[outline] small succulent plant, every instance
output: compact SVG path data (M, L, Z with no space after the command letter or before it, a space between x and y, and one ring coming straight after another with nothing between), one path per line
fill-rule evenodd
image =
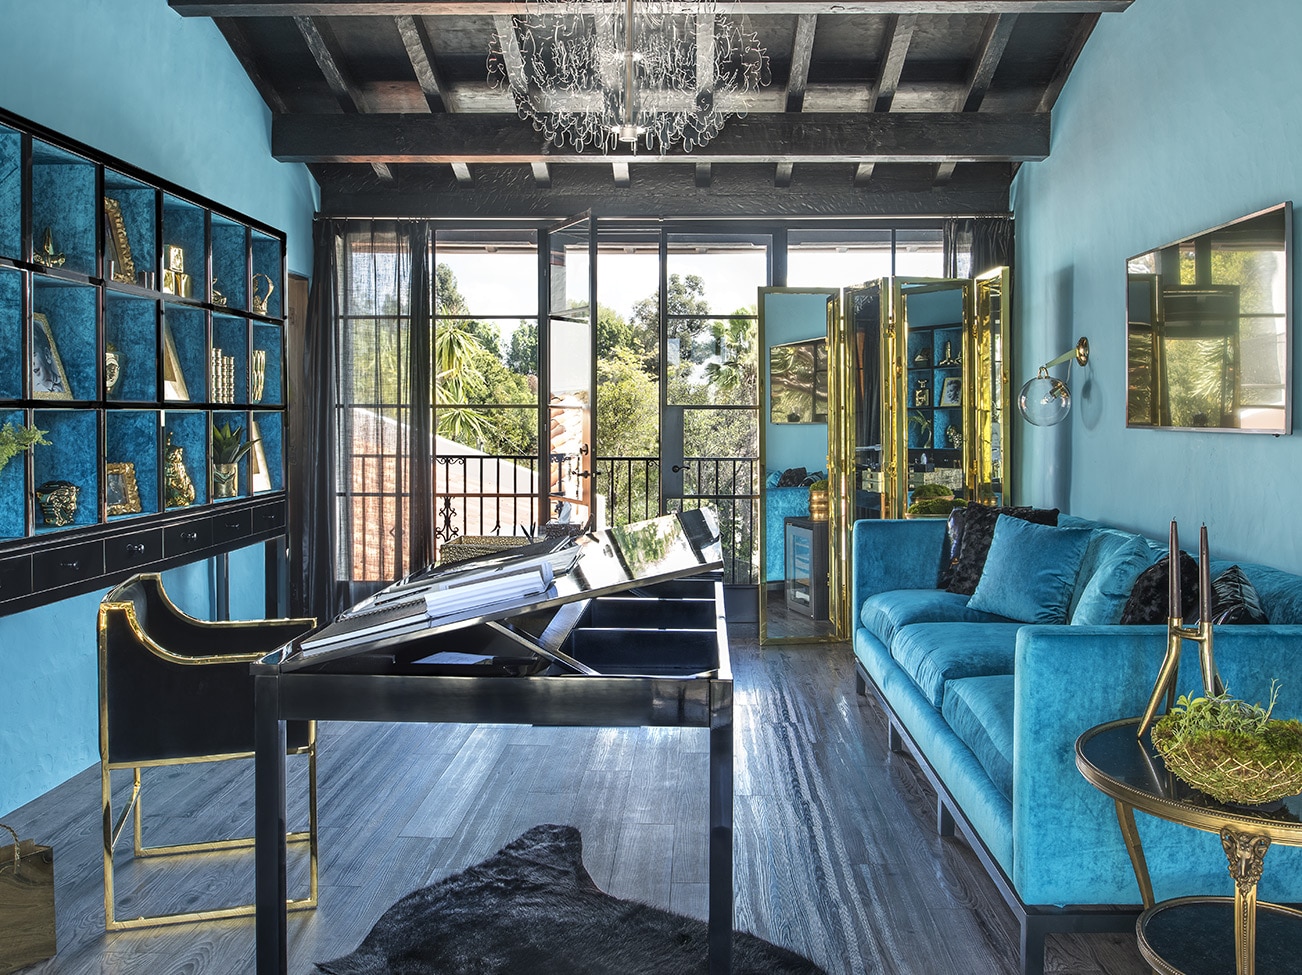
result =
M212 428L212 461L214 465L226 465L238 463L252 448L257 441L243 441L244 432L242 427L237 426L233 427L228 423L220 427L214 424Z

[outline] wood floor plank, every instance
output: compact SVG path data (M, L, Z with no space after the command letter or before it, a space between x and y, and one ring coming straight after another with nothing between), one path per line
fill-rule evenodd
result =
M965 841L936 835L933 791L914 760L886 748L886 720L875 702L855 694L852 655L844 644L759 648L752 625L730 627L735 684L734 852L735 926L806 954L833 975L1011 975L1016 969L1017 925ZM404 725L362 722L320 724L321 906L290 916L290 974L309 975L315 962L351 952L386 908L408 892L479 862L535 824L573 824L582 832L585 865L599 886L621 895L704 918L707 901L708 735L695 729L601 729L458 725ZM4 820L55 848L59 954L22 975L249 975L254 944L252 922L232 921L107 934L103 931L98 768L93 766ZM251 821L252 797L247 768L221 765L146 772L150 838L212 826L239 827ZM244 854L200 858L190 865L131 861L128 832L119 851L119 895L128 904L225 895L251 888L252 860ZM1140 975L1146 971L1131 935L1051 936L1045 964L1049 975ZM291 765L287 790L292 818L303 810L303 772ZM305 876L304 859L291 853L291 887ZM126 800L130 774L115 776L115 803Z

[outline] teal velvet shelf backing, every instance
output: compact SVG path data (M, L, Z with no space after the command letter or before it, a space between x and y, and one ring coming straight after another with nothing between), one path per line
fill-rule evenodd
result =
M106 395L110 401L129 402L152 402L157 400L157 372L158 302L154 299L123 295L108 290L105 295ZM109 378L107 354L109 345L116 360L118 378L112 389L108 389Z
M255 354L262 352L265 356L264 376L261 397L255 387L250 389L250 398L253 403L280 405L284 404L282 335L283 331L280 327L254 322L253 327L253 349Z
M266 289L266 280L261 280L255 290L265 303L265 309L260 311L254 306L251 295L249 308L257 313L276 318L283 317L282 307L283 293L282 289L283 271L281 259L281 246L279 240L255 230L252 234L252 273L264 275L269 278L274 288L268 296Z
M162 354L163 362L164 400L179 402L205 402L208 398L209 359L208 353L207 316L202 309L170 301L163 306L164 326Z
M95 286L74 283L37 274L32 279L33 343L32 398L70 399L77 401L93 401L99 398L99 373L97 328L99 292ZM35 315L43 315L49 331L48 337ZM43 358L41 379L36 372L38 355Z
M24 453L18 453L0 472L0 540L23 538L26 533L26 507L24 491L26 459ZM21 410L0 410L0 428L11 423L15 428L26 424L26 413Z
M214 352L220 350L221 354L234 359L234 374L233 395L219 396L219 391L214 390L212 396L214 402L247 403L249 394L248 378L249 356L249 323L247 319L224 315L214 314L212 323L213 333L212 339Z
M156 288L159 260L157 238L157 189L107 168L104 174L104 198L116 202L121 219L121 227L127 238L130 258L134 272L129 278L121 267L114 280ZM105 231L106 235L106 255L102 275L106 279L110 279L109 258L117 256L109 238L114 228L108 217L108 205L106 201ZM142 278L142 275L154 275L153 279Z
M248 228L243 224L214 214L211 221L213 285L225 299L225 308L248 310L248 259Z
M97 167L87 159L38 140L32 140L31 216L33 260L44 264L37 256L45 250L46 229L50 230L50 248L60 269L89 276L98 274L97 248L99 204L96 198Z
M284 415L279 412L254 412L253 417L254 430L260 442L251 454L259 465L265 464L266 484L259 489L256 478L251 478L250 486L255 493L266 491L281 491L285 488L283 463L284 451Z
M140 510L136 512L106 513L110 521L160 512L159 495L159 439L158 412L150 410L108 410L105 416L106 495L110 506L114 501L113 492L107 471L108 465L130 463L138 497Z
M22 347L23 317L22 297L25 285L25 277L22 271L0 266L0 349L20 351ZM22 397L23 376L28 371L23 368L21 353L0 355L0 400L16 400Z
M74 527L94 525L99 522L99 463L97 415L94 411L66 409L38 409L33 412L33 421L37 428L47 431L45 438L50 444L33 446L33 487L36 491L49 482L67 481L78 489L75 516L70 526L47 525L38 506L35 530L38 535Z
M24 256L22 251L22 138L18 130L0 124L0 257L18 260Z

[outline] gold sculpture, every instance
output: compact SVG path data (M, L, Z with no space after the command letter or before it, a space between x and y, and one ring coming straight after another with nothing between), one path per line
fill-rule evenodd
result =
M220 291L216 287L218 279L214 276L211 287L211 303L216 306L225 307L228 303L227 297Z
M268 303L275 286L268 275L261 273L255 273L252 277L253 288L252 301L252 308L255 314L268 315ZM265 295L258 295L258 278L265 280L267 290Z
M172 435L169 430L165 445L165 504L166 508L184 507L194 503L196 496L195 488L185 467L183 457L183 448L172 444Z
M72 523L76 513L79 488L70 482L63 480L53 480L41 484L36 490L36 498L41 509L45 525L61 527Z
M57 268L63 266L66 260L66 256L62 251L57 252L53 241L52 228L48 226L44 230L42 243L39 249L34 249L33 260L37 263L47 267Z
M106 251L110 261L108 270L111 280L127 283L136 283L136 272L119 200L108 197L103 198L107 225L106 232Z
M1180 578L1180 556L1177 522L1172 520L1170 528L1168 566L1168 625L1167 648L1153 691L1138 727L1137 735L1141 738L1154 721L1161 700L1165 695L1167 712L1174 705L1176 697L1176 683L1183 643L1187 639L1199 644L1199 657L1205 695L1210 696L1224 694L1224 686L1214 663L1211 609L1210 565L1206 525L1201 526L1199 552L1199 619L1195 625L1184 626Z
M253 350L252 355L252 364L250 381L252 402L260 402L264 394L267 359L267 352L263 350Z

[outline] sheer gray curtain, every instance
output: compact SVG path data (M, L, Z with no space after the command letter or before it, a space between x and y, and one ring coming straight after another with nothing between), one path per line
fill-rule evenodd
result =
M299 479L304 500L303 571L308 582L311 612L325 618L432 560L432 309L431 230L427 223L390 221L322 221L318 223L316 268L309 313L309 337L304 389L304 437Z
M974 218L950 218L945 221L943 231L944 272L946 277L972 277L999 266L1013 264L1013 222L1010 216Z

